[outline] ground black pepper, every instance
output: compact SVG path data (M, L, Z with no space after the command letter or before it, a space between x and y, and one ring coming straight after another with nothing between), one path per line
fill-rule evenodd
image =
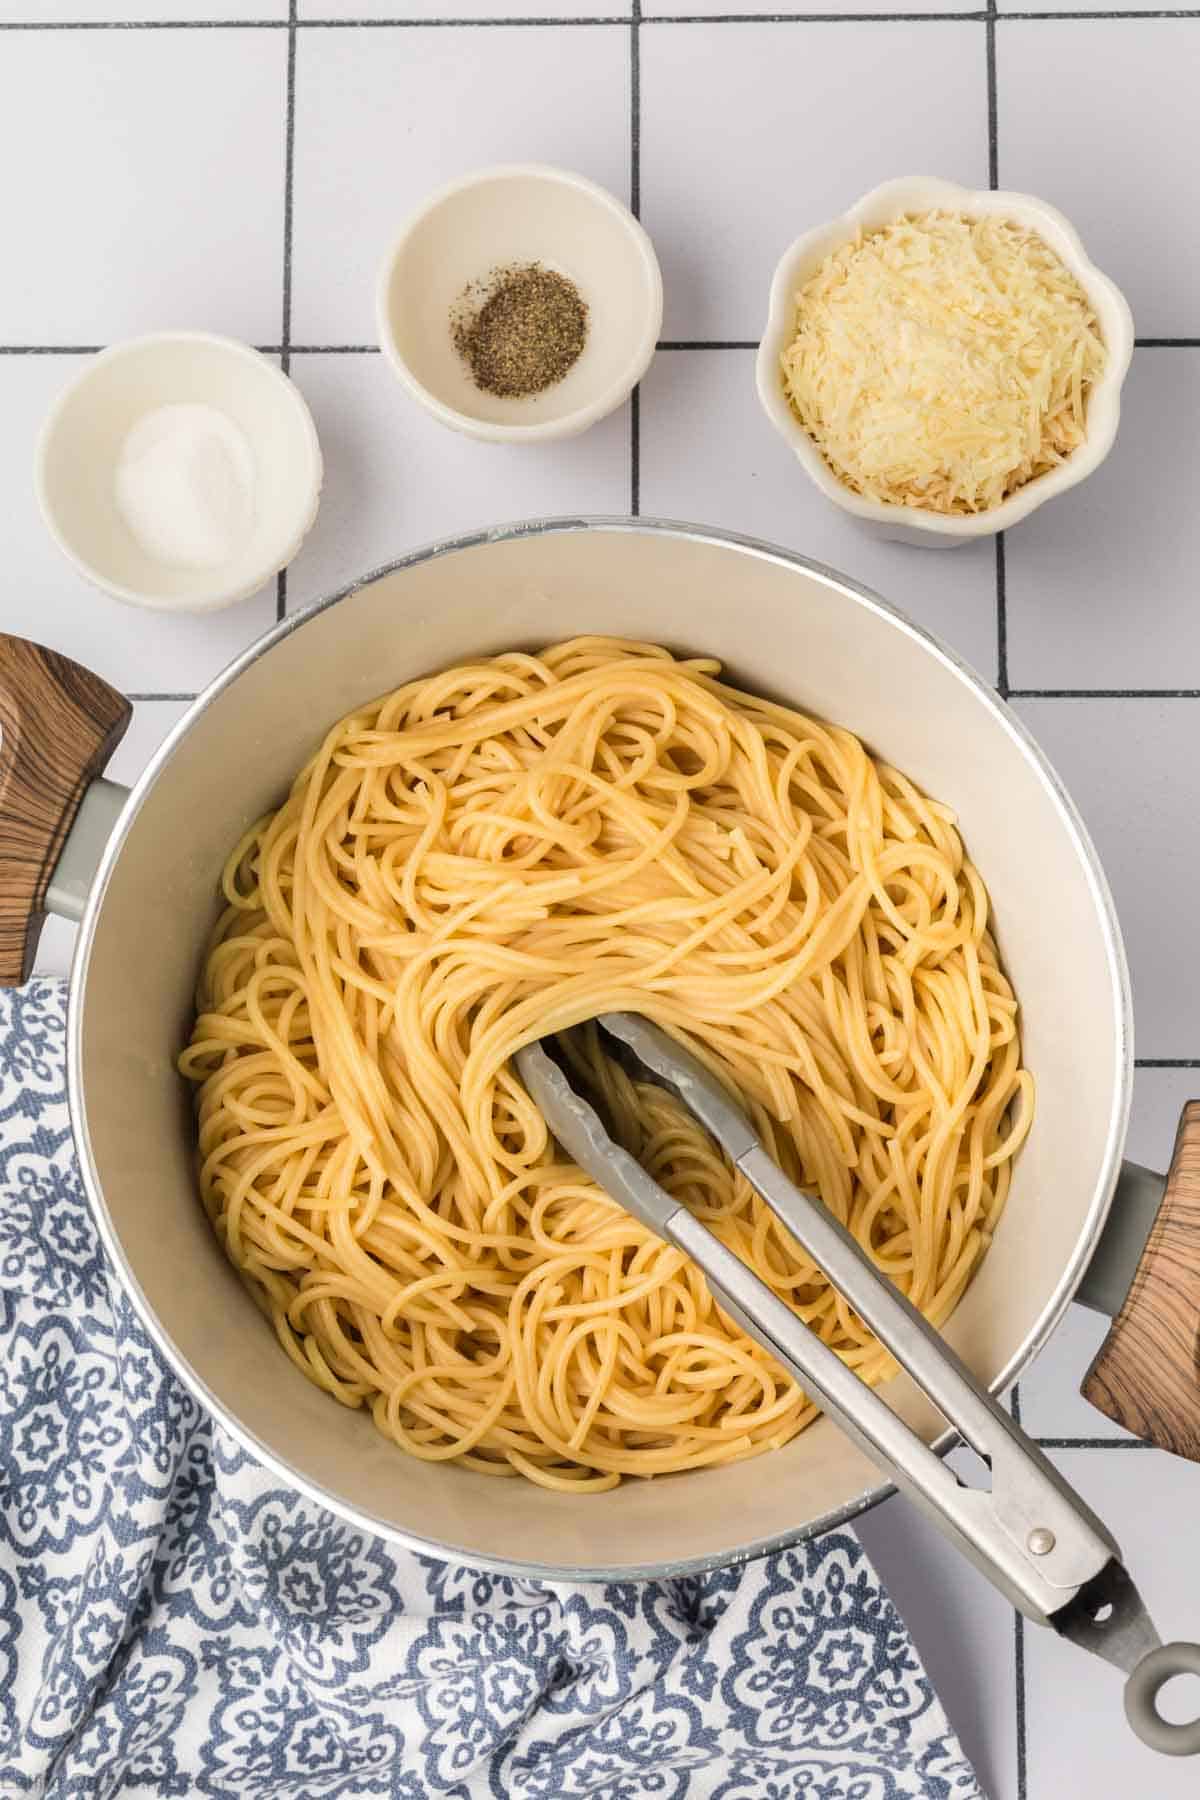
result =
M562 379L580 355L586 338L588 309L573 281L536 263L494 270L487 280L468 289L450 321L455 345L468 364L477 387L501 397L522 397L539 393Z

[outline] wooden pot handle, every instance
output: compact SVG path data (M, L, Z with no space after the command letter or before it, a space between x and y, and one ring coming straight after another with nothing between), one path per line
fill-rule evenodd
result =
M22 638L0 634L0 986L17 986L30 976L44 918L47 890L68 833L90 782L99 774L126 730L133 710L127 700L99 678L63 656Z
M1092 1405L1135 1435L1171 1452L1200 1462L1200 1100L1184 1106L1163 1199L1127 1296L1080 1390Z

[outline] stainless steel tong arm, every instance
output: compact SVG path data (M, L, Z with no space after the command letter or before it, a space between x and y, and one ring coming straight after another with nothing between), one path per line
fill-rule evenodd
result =
M766 1153L741 1107L698 1061L653 1024L632 1014L607 1014L598 1021L702 1122L784 1225L946 1419L991 1467L991 1490L966 1486L917 1433L737 1257L610 1138L596 1113L539 1044L530 1044L516 1056L521 1076L558 1140L590 1177L657 1233L700 1265L726 1311L776 1358L880 1467L1029 1618L1046 1624L1120 1556L1115 1540L1040 1452L910 1303L875 1268L857 1243L821 1204L792 1184ZM1152 1629L1141 1650L1159 1642Z

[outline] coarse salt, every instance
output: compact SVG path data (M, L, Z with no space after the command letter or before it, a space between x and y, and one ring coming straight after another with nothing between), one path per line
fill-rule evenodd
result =
M256 466L250 443L234 421L215 407L201 403L166 404L143 415L129 431L121 447L115 475L115 497L119 514L145 554L161 564L184 569L212 569L231 562L252 534L255 521Z

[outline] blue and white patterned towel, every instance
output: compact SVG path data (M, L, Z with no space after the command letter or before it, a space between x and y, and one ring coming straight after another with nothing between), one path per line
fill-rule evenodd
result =
M661 1583L579 1586L498 1578L395 1551L276 1484L199 1410L158 1358L102 1258L73 1160L64 1095L64 985L38 980L0 999L0 1796L221 1796L234 1800L361 1796L629 1800L981 1800L981 1793L905 1631L852 1533L840 1532L747 1567Z

